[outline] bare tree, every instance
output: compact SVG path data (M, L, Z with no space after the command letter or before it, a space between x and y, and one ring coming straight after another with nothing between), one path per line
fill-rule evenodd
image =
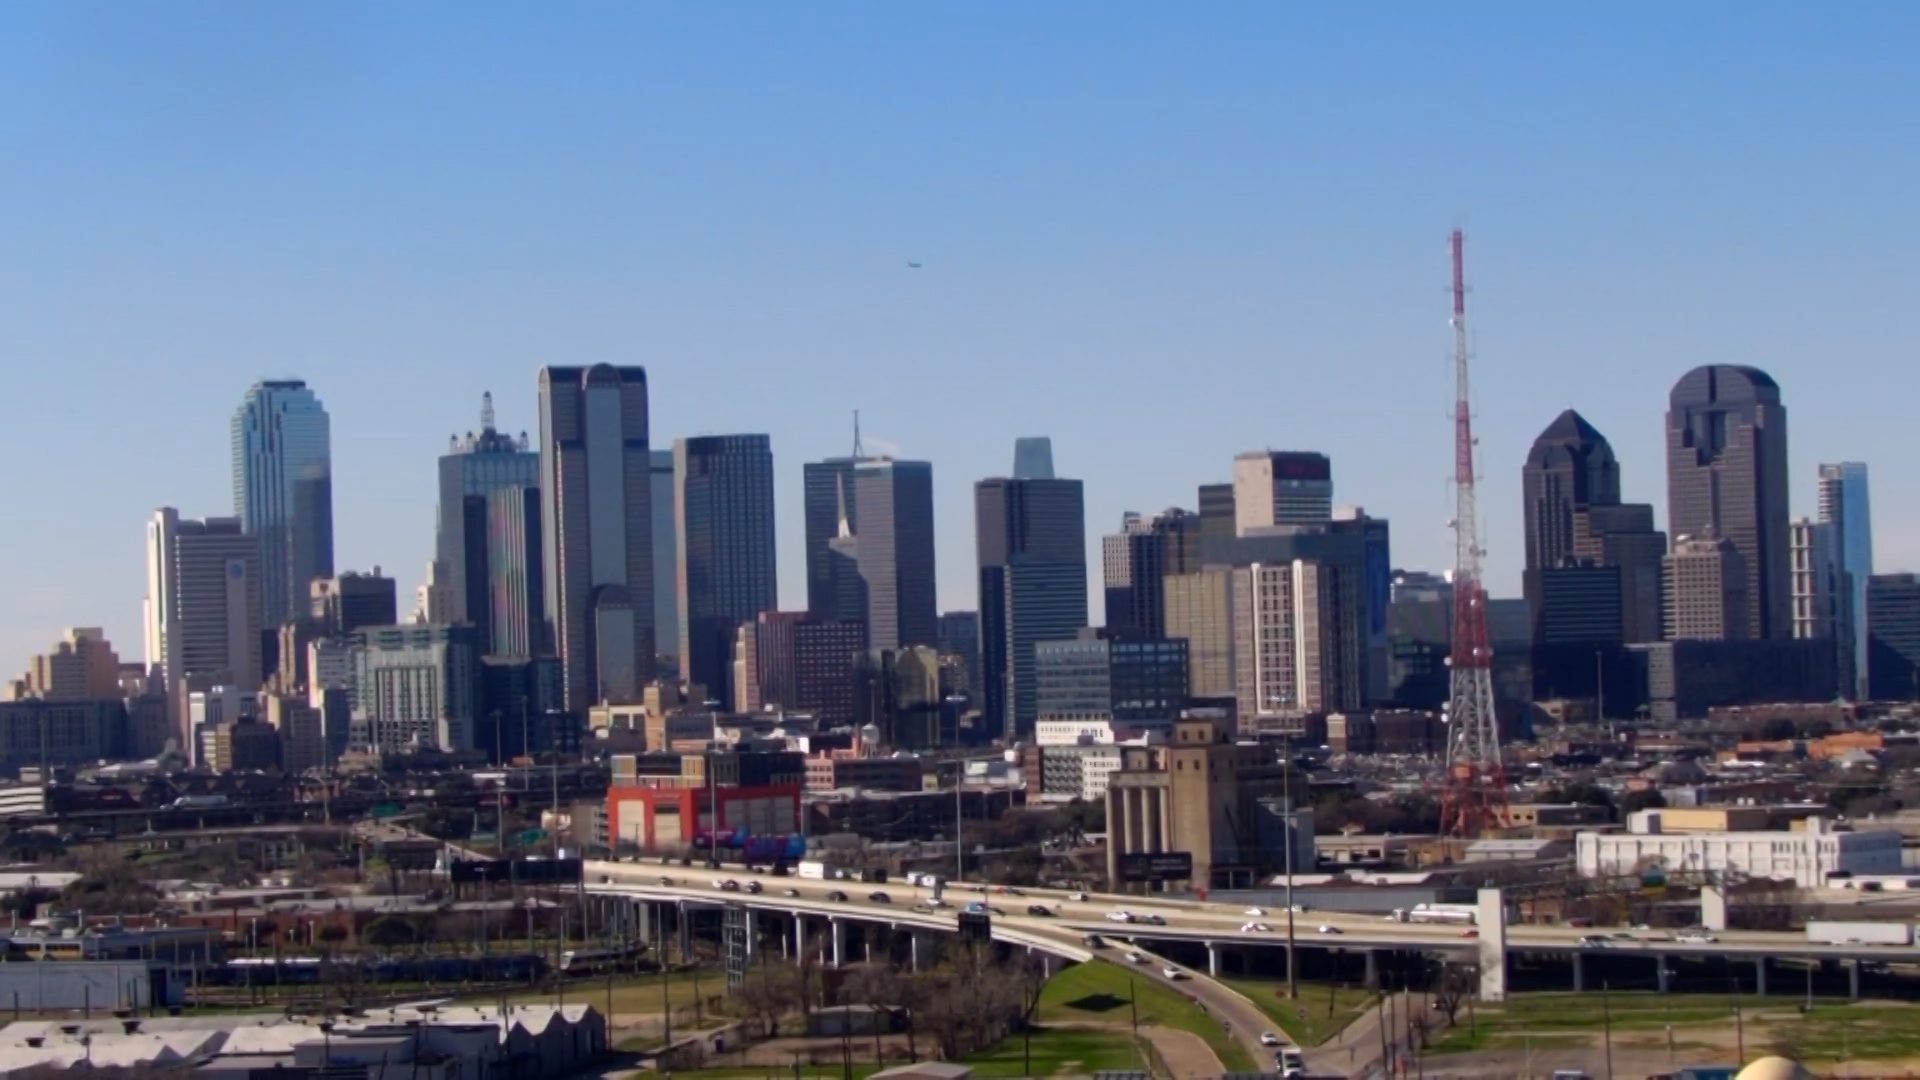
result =
M1476 966L1447 961L1442 966L1435 986L1434 1001L1436 1009L1444 1016L1448 1027L1455 1027L1457 1014L1460 1008L1475 991L1478 981L1478 970Z

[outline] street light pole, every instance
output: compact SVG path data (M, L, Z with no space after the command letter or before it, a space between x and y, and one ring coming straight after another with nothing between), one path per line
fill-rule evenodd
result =
M1288 997L1291 1001L1298 997L1295 927L1295 906L1293 888L1294 869L1293 862L1296 823L1291 794L1291 774L1293 770L1290 734L1283 739L1283 800L1286 810L1283 832L1285 887L1285 901L1287 905L1287 947L1286 954Z
M954 834L956 862L955 884L964 879L963 810L962 796L965 773L965 760L956 760L955 765L954 792L955 796L955 813Z

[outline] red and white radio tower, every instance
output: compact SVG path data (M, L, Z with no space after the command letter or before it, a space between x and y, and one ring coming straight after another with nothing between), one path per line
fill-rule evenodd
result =
M1448 768L1442 799L1441 830L1447 836L1475 837L1490 827L1504 826L1508 819L1505 775L1501 761L1491 676L1492 661L1477 528L1476 482L1470 402L1468 341L1465 320L1465 291L1462 230L1455 229L1451 236L1454 344L1457 391L1455 411L1456 473L1456 561L1452 586L1454 611L1448 714Z

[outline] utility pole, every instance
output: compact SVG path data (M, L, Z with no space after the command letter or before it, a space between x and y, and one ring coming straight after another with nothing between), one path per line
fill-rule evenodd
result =
M1294 767L1291 752L1291 733L1283 739L1283 797L1286 813L1283 832L1285 885L1285 900L1287 907L1287 945L1286 954L1288 999L1296 1000L1298 996L1293 858L1296 823L1291 793L1291 775Z

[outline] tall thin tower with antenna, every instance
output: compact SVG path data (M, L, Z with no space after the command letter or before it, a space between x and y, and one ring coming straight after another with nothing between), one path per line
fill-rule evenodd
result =
M1478 542L1474 438L1472 434L1468 337L1465 322L1464 233L1456 228L1451 235L1456 403L1455 407L1456 561L1453 582L1454 612L1448 714L1448 764L1442 801L1441 830L1446 836L1471 837L1506 823L1508 817L1505 776L1501 761L1491 675L1492 654L1487 623L1487 599L1482 577L1482 550Z

